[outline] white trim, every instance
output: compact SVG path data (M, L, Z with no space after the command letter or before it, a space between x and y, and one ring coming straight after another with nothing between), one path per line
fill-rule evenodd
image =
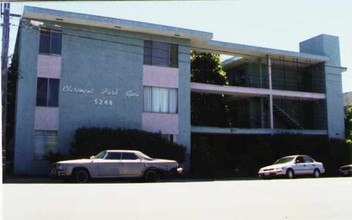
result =
M210 84L197 83L193 82L191 85L191 91L193 92L213 94L220 94L236 96L251 97L268 97L271 93L274 97L284 97L293 99L310 100L321 100L326 99L326 95L323 93L318 93L304 92L294 91L276 90L272 90L272 93L269 89L257 88L242 87L232 86L225 86Z
M288 129L284 129L254 128L250 129L242 128L226 128L212 127L192 126L191 128L191 132L193 133L197 133L218 134L259 134L294 134L315 135L325 135L329 134L327 130L302 130Z

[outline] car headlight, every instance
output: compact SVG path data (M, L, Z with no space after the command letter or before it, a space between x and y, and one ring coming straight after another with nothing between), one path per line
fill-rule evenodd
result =
M64 168L63 164L57 164L56 167L57 170L63 170Z

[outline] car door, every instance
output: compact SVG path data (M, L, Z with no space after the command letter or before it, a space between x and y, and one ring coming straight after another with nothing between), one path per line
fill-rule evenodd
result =
M144 172L145 164L142 159L139 158L135 153L131 152L127 152L122 154L122 158L121 161L123 165L123 169L122 174L124 177L139 177L143 176Z
M295 161L295 165L293 167L294 171L296 175L301 175L305 173L305 165L304 160L302 156L298 156Z
M315 164L313 159L308 156L304 156L305 166L305 174L313 174L315 168Z
M98 165L97 163L98 169L99 177L120 177L122 176L122 172L121 153L119 152L108 152L105 158L99 161Z

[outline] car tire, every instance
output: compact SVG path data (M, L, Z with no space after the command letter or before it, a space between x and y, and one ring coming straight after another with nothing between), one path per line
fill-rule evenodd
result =
M72 178L75 183L85 183L89 182L90 178L90 175L88 171L84 169L76 169L73 171Z
M156 171L158 170L148 170L145 172L144 179L148 182L158 182L160 178L160 174Z
M313 173L314 178L319 178L320 176L320 170L319 169L315 169Z
M292 169L288 169L286 172L286 174L287 178L292 179L294 178L294 171Z

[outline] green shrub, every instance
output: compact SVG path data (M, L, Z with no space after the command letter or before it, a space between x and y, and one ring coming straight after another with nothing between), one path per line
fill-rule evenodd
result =
M109 149L139 150L151 157L156 158L174 159L180 163L184 162L186 149L184 146L174 143L169 142L158 133L152 133L135 129L122 129L100 128L84 128L84 127L76 130L72 144L71 153L74 158L88 158L93 155L95 155L101 151Z
M45 159L50 162L52 163L63 160L69 159L70 158L59 153L54 153L50 151L46 156L45 154Z
M235 175L234 170L240 170L244 176L256 176L259 169L264 166L271 164L281 157L289 155L302 154L310 155L314 159L323 163L325 167L327 176L333 176L338 175L338 168L342 165L352 163L352 145L342 140L332 139L322 136L294 135L289 134L271 135L206 135L194 134L192 137L192 155L191 166L194 174L201 174L201 176L212 176L214 172L232 171L228 175Z
M193 144L192 144L191 165L191 170L192 174L196 177L203 178L214 178L215 174L216 166L216 156L215 149L213 144L209 143L209 138L207 137L200 137L200 138L196 140L192 140Z

